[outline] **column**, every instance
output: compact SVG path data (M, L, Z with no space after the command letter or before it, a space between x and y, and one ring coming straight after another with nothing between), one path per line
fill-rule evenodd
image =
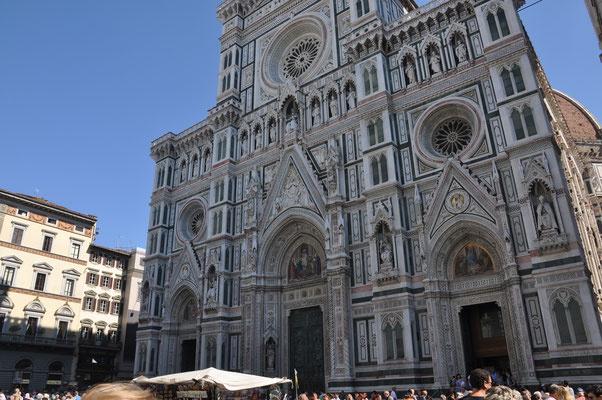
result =
M224 343L224 339L225 333L221 332L217 335L216 352L216 368L220 369L224 369L224 365L222 363L223 351L222 344Z
M200 369L204 369L208 367L207 366L206 359L207 359L206 354L207 351L206 346L206 336L202 334L201 341L200 361Z
M403 339L404 347L404 354L406 359L414 361L415 359L413 340L412 320L411 315L411 309L403 309L402 312L403 320L404 324L402 328Z

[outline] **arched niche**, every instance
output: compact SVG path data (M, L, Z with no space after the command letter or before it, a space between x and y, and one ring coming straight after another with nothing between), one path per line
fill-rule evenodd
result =
M498 273L506 262L504 255L505 243L500 239L500 235L485 226L472 222L463 221L451 226L445 233L440 236L433 247L428 265L428 277L443 280L468 279L487 274ZM457 275L456 266L460 267Z
M266 275L276 275L282 280L282 284L303 282L314 279L322 279L323 273L326 269L326 256L324 246L324 232L313 223L306 219L297 217L291 217L278 224L278 228L273 230L268 240L263 264Z

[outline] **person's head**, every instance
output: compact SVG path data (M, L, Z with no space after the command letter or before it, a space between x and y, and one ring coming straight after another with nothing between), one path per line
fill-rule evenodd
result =
M517 390L513 390L506 386L497 386L491 388L486 392L485 396L485 400L521 400L521 395ZM471 372L471 380L472 378L473 372Z
M530 400L531 398L531 394L528 389L524 389L520 391L523 400Z
M589 386L585 391L587 400L602 400L602 385L597 384L599 385L595 385Z
M489 372L484 369L478 368L470 371L470 383L474 391L475 390L486 390L490 388L492 383L491 377Z
M389 397L390 393L389 391L385 391L384 394L385 397Z
M422 390L422 394L425 398L426 396L427 398L428 394L427 390Z
M561 386L555 384L551 384L548 388L548 393L549 391L550 396L557 400L559 399L559 392L561 388Z
M456 377L457 380L461 380L461 374L457 374Z
M563 384L564 387L568 387L569 386L569 382L566 380L564 380L562 384Z
M128 383L107 383L95 385L91 388L82 396L82 400L155 400L155 398L151 391L143 389L136 385Z
M442 400L447 400L447 399L446 395L442 394L441 393L440 398Z
M558 385L551 385L550 388L550 396L557 400L573 400L573 396L570 393L567 387L562 386Z
M304 393L303 393L299 395L299 399L302 400L309 400L308 396Z
M541 392L537 391L535 391L532 396L532 400L540 400L542 399L542 395Z

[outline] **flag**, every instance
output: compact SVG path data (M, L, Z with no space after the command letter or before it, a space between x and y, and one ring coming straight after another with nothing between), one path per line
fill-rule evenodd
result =
M295 368L294 370L295 378L295 383L298 390L299 386L297 374L297 370Z

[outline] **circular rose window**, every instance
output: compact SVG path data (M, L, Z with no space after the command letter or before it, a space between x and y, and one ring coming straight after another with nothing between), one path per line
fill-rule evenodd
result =
M186 205L180 213L178 219L176 232L178 237L181 241L188 241L192 240L202 233L206 226L206 213L205 208L201 201L197 200L192 200Z
M444 121L438 125L432 137L433 143L433 148L442 155L451 156L459 153L466 148L472 138L472 129L470 124L466 120L459 118L451 118Z
M320 41L316 38L306 38L298 42L293 48L289 50L288 54L285 59L283 69L283 75L287 78L297 78L303 74L312 64L315 60L320 48Z
M190 233L194 236L196 236L200 231L204 223L205 218L204 217L204 211L203 209L199 209L194 213L190 219L189 226Z

